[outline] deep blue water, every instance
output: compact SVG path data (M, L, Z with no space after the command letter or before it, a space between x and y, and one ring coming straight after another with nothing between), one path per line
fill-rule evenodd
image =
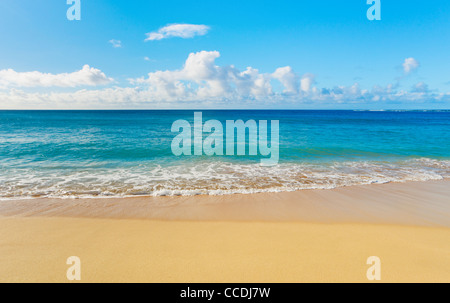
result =
M227 111L203 111L203 122L212 119L220 120L225 125L225 120L280 120L280 163L274 167L260 167L261 156L174 156L171 149L171 143L176 134L171 132L172 123L180 118L193 122L194 111L0 111L0 198L50 196L103 196L223 193L293 190L307 188L331 188L345 185L416 180L441 179L450 176L450 111L386 111L382 112L360 111L276 111L231 110Z

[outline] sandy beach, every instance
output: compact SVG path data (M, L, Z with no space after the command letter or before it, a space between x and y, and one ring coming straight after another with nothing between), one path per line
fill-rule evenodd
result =
M241 195L181 197L144 197L117 199L37 199L0 202L0 282L66 282L66 259L71 256L79 256L82 263L82 282L369 282L366 276L368 256L379 256L382 263L382 282L450 282L450 180L439 181L398 183L347 187L330 190L307 190L294 192Z
M302 298L297 288L283 293L267 283L396 283L404 282L450 283L450 90L448 38L450 31L450 1L372 1L183 1L70 1L0 0L0 257L0 283L154 283L149 298L164 296L164 301L232 299L281 301L279 295ZM225 283L204 288L193 283ZM261 290L246 284L263 283ZM242 283L243 289L229 287L235 283Z

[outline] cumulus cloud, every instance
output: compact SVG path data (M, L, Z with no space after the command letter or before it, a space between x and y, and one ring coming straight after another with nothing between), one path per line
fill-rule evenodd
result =
M304 74L301 80L301 90L304 92L310 92L311 89L315 82L315 76L311 74Z
M273 89L271 83L272 80L278 80L284 88L285 93L297 93L299 90L299 82L298 77L293 71L291 67L285 67L277 69L274 73L270 74L261 73L256 69L249 67L242 72L233 66L226 66L220 67L215 64L215 60L220 57L220 53L216 51L202 51L195 53L191 53L188 57L182 69L171 71L160 71L149 73L147 78L130 79L130 82L135 85L145 85L157 96L167 99L188 99L241 98L262 98L267 97L273 94Z
M187 24L170 24L159 29L158 31L147 33L147 38L144 40L147 41L160 40L173 37L177 37L186 39L188 38L192 38L196 36L202 36L206 34L210 29L210 27L205 25Z
M91 86L104 85L113 81L113 79L106 76L101 70L93 68L85 64L81 70L71 73L52 74L35 71L31 72L17 72L11 69L0 70L0 88L4 89L14 87L68 87Z
M122 42L119 40L117 40L113 39L108 42L115 48L121 48L122 46Z
M411 57L410 58L406 58L403 64L403 69L405 73L405 74L409 74L418 69L420 65L418 61L415 59Z
M17 73L13 71L0 71L0 87L6 87L10 90L0 90L0 108L5 109L23 108L58 109L81 109L166 108L331 108L342 106L339 108L386 108L393 104L398 107L398 104L413 105L423 104L427 107L434 105L444 107L450 103L450 93L439 93L428 88L426 83L420 82L408 91L403 89L399 83L382 86L376 85L371 88L362 88L357 82L349 86L341 85L330 87L317 87L316 76L310 73L298 74L289 66L277 68L272 72L262 72L252 66L241 70L232 65L219 66L216 62L220 55L218 51L202 51L189 54L183 66L178 69L151 72L147 76L129 80L129 87L109 87L101 89L84 89L68 92L36 92L24 91L19 87L48 86L73 87L83 85L93 85L110 83L112 79L106 77L101 71L85 66L82 71L70 74L50 75L37 72L27 73Z
M298 83L299 79L298 75L295 74L293 70L290 66L279 68L272 74L273 78L278 80L283 84L285 88L284 92L286 93L290 93L295 94L299 92L299 88Z

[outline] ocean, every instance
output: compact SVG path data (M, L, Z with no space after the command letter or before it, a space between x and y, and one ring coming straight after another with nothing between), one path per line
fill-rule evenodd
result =
M132 110L127 111L0 111L0 199L19 199L45 197L73 198L82 197L100 198L105 197L224 194L291 191L307 189L329 189L343 186L395 182L438 180L450 177L450 111L318 111L282 110L202 110L204 120L216 119L224 123L228 120L280 120L279 164L268 168L260 164L261 156L176 156L172 153L171 144L177 133L171 132L171 126L178 119L194 122L194 110Z

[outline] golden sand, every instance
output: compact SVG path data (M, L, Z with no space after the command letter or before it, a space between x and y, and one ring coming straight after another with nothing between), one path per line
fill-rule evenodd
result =
M77 255L81 260L82 282L368 282L366 272L369 267L365 262L369 256L378 256L381 260L382 282L450 282L450 182L433 182L379 185L289 193L208 197L151 198L92 200L37 200L0 202L0 282L66 282L66 258Z

